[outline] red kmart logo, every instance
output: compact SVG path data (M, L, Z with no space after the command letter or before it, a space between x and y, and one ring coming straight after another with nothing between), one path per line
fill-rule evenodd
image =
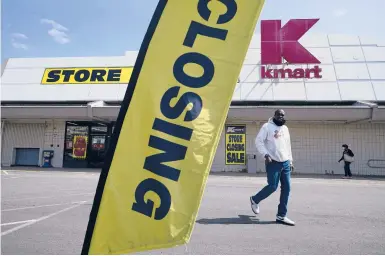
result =
M297 41L320 19L291 19L281 28L281 20L261 20L261 65L278 65L283 64L282 58L289 64L320 64L321 62ZM313 67L304 69L305 68L298 68L294 69L286 68L269 68L266 66L261 66L261 78L322 78L321 73L322 69L317 65Z

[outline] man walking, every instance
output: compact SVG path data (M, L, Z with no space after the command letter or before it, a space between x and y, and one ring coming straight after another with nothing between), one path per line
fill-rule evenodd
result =
M276 221L282 223L289 225L296 225L293 221L286 217L287 212L287 208L290 190L290 175L293 163L291 148L290 134L288 128L285 124L285 111L280 109L275 111L274 115L268 122L263 125L258 134L255 141L257 150L264 157L267 175L267 185L255 195L250 197L251 206L252 210L255 214L259 214L259 205L261 201L265 199L278 189L279 181L281 184L281 188L280 201L276 218Z
M352 178L352 174L350 168L351 163L354 161L354 154L351 149L350 150L347 144L343 144L342 146L344 149L341 159L337 162L342 162L340 161L344 160L344 166L345 176L342 178L346 178L350 179Z

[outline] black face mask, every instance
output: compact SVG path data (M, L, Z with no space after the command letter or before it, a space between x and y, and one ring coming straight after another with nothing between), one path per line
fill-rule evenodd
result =
M281 126L285 124L286 122L286 121L284 118L282 121L278 120L275 118L273 118L273 122L278 126Z

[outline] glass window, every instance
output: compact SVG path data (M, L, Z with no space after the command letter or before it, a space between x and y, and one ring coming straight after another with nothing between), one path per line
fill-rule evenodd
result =
M92 143L91 145L93 150L104 150L105 148L105 141L106 136L101 136L96 135L92 136Z
M97 132L101 133L99 132L107 133L108 127L106 126L92 126L91 128L91 132L94 132L99 133Z

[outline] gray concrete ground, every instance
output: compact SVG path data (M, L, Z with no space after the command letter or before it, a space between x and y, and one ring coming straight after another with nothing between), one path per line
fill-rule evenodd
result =
M329 177L328 178L295 176L292 180L292 191L289 207L289 217L296 221L297 225L292 227L274 223L279 196L279 190L261 204L261 214L257 217L250 211L249 196L265 185L266 181L265 177L257 177L253 175L210 175L191 241L186 246L141 253L142 254L385 254L385 180L364 179L342 180ZM99 176L99 172L65 172L52 170L48 171L21 171L10 170L1 173L1 254L80 254L82 244L95 189Z

